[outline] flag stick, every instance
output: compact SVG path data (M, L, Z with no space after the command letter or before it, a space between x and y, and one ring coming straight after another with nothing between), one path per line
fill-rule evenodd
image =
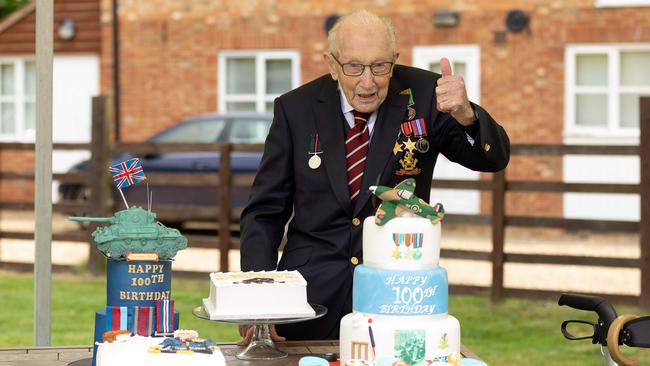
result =
M369 320L368 318L368 328L371 344L372 352L373 356L373 360L377 359L376 358L375 348L375 344L374 335L371 327L372 319L371 317Z
M129 206L121 189L118 188L118 192L119 191L124 202L127 209L129 208Z
M146 187L148 206L148 211L151 211L151 204L152 204L151 200L152 198L150 194L148 182L146 182Z

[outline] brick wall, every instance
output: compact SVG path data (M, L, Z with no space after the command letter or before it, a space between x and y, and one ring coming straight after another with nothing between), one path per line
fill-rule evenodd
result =
M364 7L391 18L396 26L401 63L410 64L412 47L418 45L455 44L478 44L481 49L481 102L507 130L513 143L561 143L563 130L564 48L568 43L650 42L650 8L594 8L593 1L580 0L566 1L480 1L386 0L353 2L288 0L278 1L197 1L189 3L167 0L152 0L145 2L121 2L120 14L122 86L122 133L126 141L140 140L190 115L217 109L217 65L219 51L229 49L296 49L300 50L302 83L327 72L321 56L326 47L324 21L330 14L340 14ZM508 169L508 179L558 181L562 179L561 158L514 157ZM508 194L508 213L544 215L562 215L562 202L560 194ZM527 11L531 20L529 29L516 34L506 31L505 18L508 11L517 8ZM454 10L460 13L460 25L454 28L434 28L431 15L437 10ZM102 0L103 37L109 34L110 0ZM105 41L102 60L110 63L110 49ZM104 90L110 91L110 80L102 76ZM489 199L483 199L482 210L490 209ZM498 33L505 34L505 42L497 42ZM103 76L110 72L110 66L104 63Z

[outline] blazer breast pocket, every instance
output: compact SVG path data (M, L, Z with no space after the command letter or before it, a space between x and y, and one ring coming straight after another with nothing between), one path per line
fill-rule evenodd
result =
M283 251L281 259L278 265L278 270L295 270L307 264L311 256L312 250L312 246L305 246L307 247L292 248L288 250Z

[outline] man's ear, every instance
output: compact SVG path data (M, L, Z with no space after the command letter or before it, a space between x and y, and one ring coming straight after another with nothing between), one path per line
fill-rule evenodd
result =
M335 80L338 80L338 70L337 66L335 62L329 54L330 53L323 53L323 60L327 63L331 77Z

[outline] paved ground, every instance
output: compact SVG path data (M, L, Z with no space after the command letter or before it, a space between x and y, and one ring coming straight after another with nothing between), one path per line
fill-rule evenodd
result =
M506 263L504 276L505 286L516 288L611 293L629 295L638 295L640 291L640 270L636 269L577 266L527 264ZM596 235L585 233L578 233L574 235L565 235L556 231L524 230L508 230L505 249L506 253L514 253L617 257L624 258L638 258L640 254L638 235ZM450 259L442 258L441 265L448 269L450 283L485 286L491 284L491 267L490 262ZM487 228L464 228L443 226L443 238L441 244L442 248L487 251L491 250L491 237ZM204 249L192 249L190 244L190 248L178 253L173 269L181 270L210 272L218 270L219 256L218 250ZM29 241L1 239L0 244L0 261L29 263L34 260L34 244ZM83 243L54 242L52 253L53 263L71 265L83 263L88 255L88 245ZM3 212L0 217L1 230L24 231L33 231L33 218L28 213L11 213ZM76 224L66 221L64 217L55 215L53 226L57 230L76 230ZM233 250L230 254L231 271L239 270L239 251Z

